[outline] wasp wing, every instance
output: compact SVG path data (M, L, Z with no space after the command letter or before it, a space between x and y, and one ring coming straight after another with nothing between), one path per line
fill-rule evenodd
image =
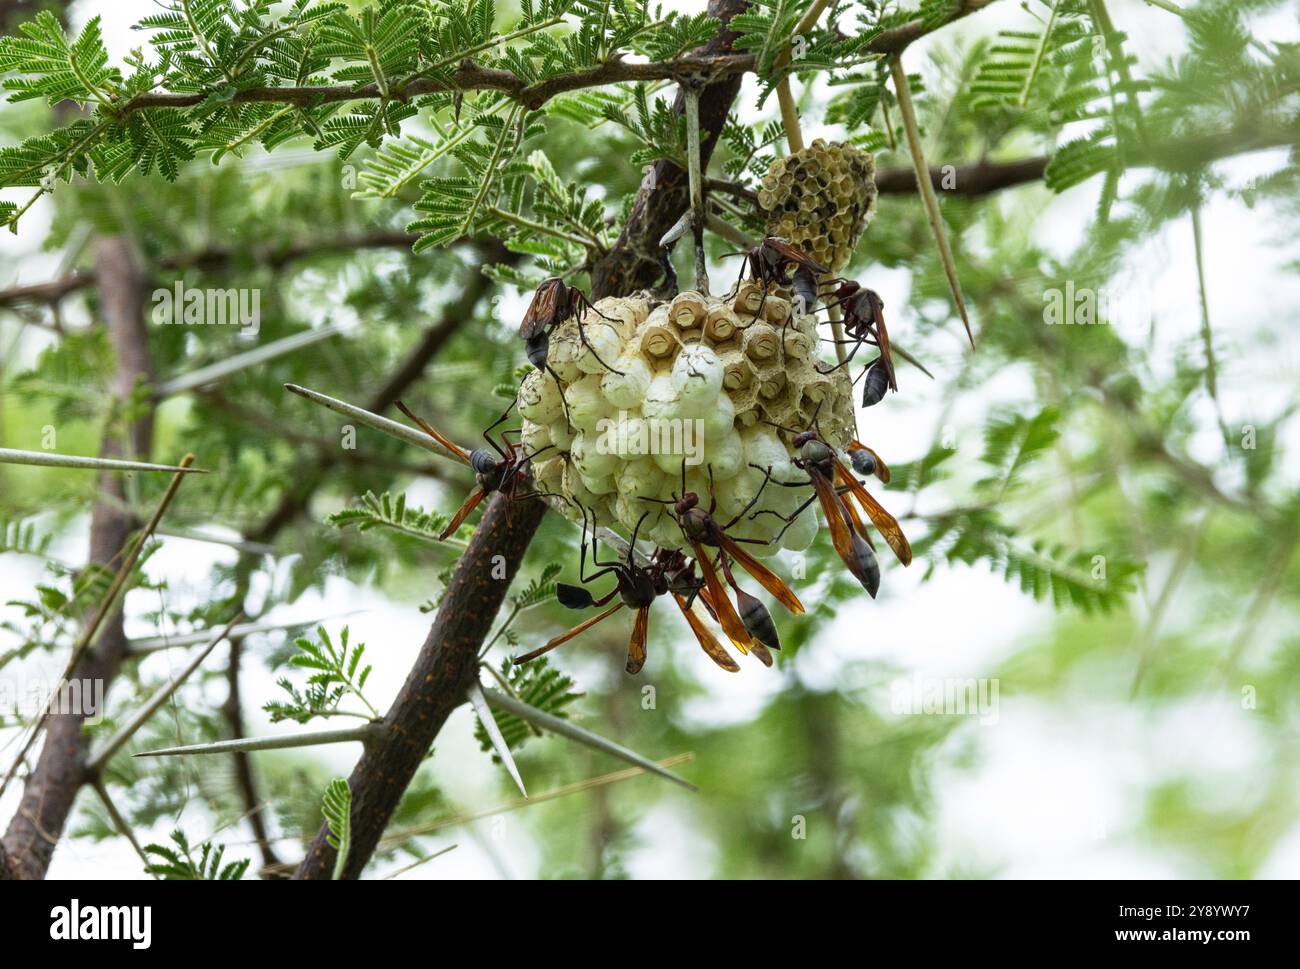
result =
M847 486L901 562L906 566L912 562L912 549L897 520L876 501L854 475L848 471L838 459L834 459L836 479Z
M444 540L455 532L472 511L482 502L487 493L480 486L476 486L452 518L448 525L439 536L439 540Z
M649 607L642 607L637 612L629 644L627 660L625 668L628 674L635 674L640 671L646 660L646 643L648 636Z
M733 539L720 532L717 538L721 547L758 582L794 614L805 613L805 608L794 592L790 590L783 580L746 551Z
M830 273L831 269L814 260L802 250L790 243L778 237L769 237L764 240L764 245L777 252L786 260L805 268L818 275L826 275Z
M841 500L831 485L821 473L813 471L810 476L824 516L827 522L834 549L847 567L857 575L856 557L853 547L853 537L848 524Z
M717 639L692 609L687 607L683 598L674 592L674 598L692 630L703 651L720 667L730 672L738 672L741 668L726 652Z
M547 280L538 287L521 323L518 335L527 341L537 336L551 325L560 321L557 317L560 299L565 290L562 280L552 278Z
M871 293L870 297L876 324L877 341L880 351L880 357L886 369L891 389L897 393L898 389L889 338L884 319L883 304L875 293Z
M868 545L874 549L874 544L869 529L867 529L859 514L856 506L853 502L841 500L841 506L848 515L856 532Z
M697 543L690 543L705 582L705 589L708 594L708 604L717 616L721 626L728 637L743 654L748 652L752 638L732 605L705 549Z

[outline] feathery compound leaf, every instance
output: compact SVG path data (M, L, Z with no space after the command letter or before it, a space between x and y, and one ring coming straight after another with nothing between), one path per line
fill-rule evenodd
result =
M51 543L52 535L38 535L34 523L28 520L20 519L7 520L0 516L0 552L10 552L38 556L43 556Z
M562 570L560 563L550 561L543 569L540 575L534 578L524 590L513 597L514 604L520 610L529 608L542 602L551 600L555 593L555 580Z
M382 0L378 5L364 7L357 17L346 11L338 11L326 19L317 32L318 51L322 56L353 63L334 71L333 76L339 82L358 84L373 83L385 100L391 95L394 83L417 66L420 50L420 38L429 34L429 7L409 0Z
M293 643L298 652L289 660L291 666L317 671L308 677L306 689L301 691L286 677L276 682L289 696L289 701L269 701L263 708L273 722L288 720L305 723L317 717L358 716L367 719L379 719L379 714L362 692L372 669L371 665L361 666L365 645L358 643L353 649L349 644L349 628L343 627L337 648L323 627L317 627L318 643L302 637ZM339 709L340 702L348 695L355 696L367 709L368 715Z
M974 564L984 560L992 570L1039 601L1050 600L1056 608L1072 605L1086 612L1107 611L1121 605L1135 587L1135 579L1142 571L1142 565L1116 555L1094 555L1084 552L1071 552L1058 545L1035 542L1027 548L1014 540L1012 530L989 511L970 511L938 519L929 535L916 544L917 555L929 555L932 562L940 556L952 563Z
M672 161L684 169L686 165L686 132L685 119L674 112L671 100L657 96L651 104L648 87L644 84L636 84L630 88L628 100L621 104L604 104L603 109L604 119L630 131L644 146L631 153L630 160L635 166L644 166L661 159Z
M327 517L327 521L339 528L355 527L362 532L378 527L385 527L404 534L438 544L446 544L438 538L450 520L450 516L435 512L426 512L419 508L406 506L405 494L393 499L387 491L379 497L368 491L362 498L360 507L342 510Z
M224 846L213 847L209 842L200 846L197 859L186 837L180 830L173 830L170 836L175 848L154 844L145 845L142 852L147 856L155 856L158 860L146 865L145 872L168 880L241 880L251 863L248 858L222 866Z
M673 11L636 34L629 43L633 49L655 61L671 60L695 48L702 46L717 33L720 21L705 12L689 15Z
M90 148L103 133L106 125L83 121L77 121L70 125L42 135L33 136L14 146L0 147L0 187L38 187L49 190L56 181L70 181L74 175L85 175L89 173Z
M44 97L51 103L67 99L83 103L108 103L114 99L121 81L120 71L108 65L108 54L103 42L98 15L91 19L75 42L70 43L58 18L50 11L42 11L33 22L20 25L21 36L0 37L0 74L15 74L23 76L7 78L3 83L4 89L14 92L8 100L15 101Z
M995 474L978 482L978 487L991 488L1000 495L1019 483L1021 474L1028 465L1055 443L1059 436L1059 411L1049 405L1030 418L1017 415L992 420L985 430L985 451L980 460L993 467Z
M471 122L487 136L485 140L468 140L456 147L453 153L464 169L466 175L430 178L423 183L423 195L414 207L427 216L409 224L406 230L421 233L421 238L413 245L416 252L446 244L477 231L482 220L493 218L490 211L504 191L506 174L519 174L509 164L527 138L539 132L539 128L530 123L531 115L515 104L504 119L493 114L479 113Z
M733 45L735 49L755 53L757 73L763 77L772 73L777 59L789 46L795 30L808 5L807 0L753 0L744 11L735 15L729 23L729 28L739 34Z
M333 880L337 880L342 876L350 850L351 826L350 815L351 811L352 795L346 779L336 777L329 784L322 799L322 813L329 829L326 839L328 844L336 850L336 860L332 875Z

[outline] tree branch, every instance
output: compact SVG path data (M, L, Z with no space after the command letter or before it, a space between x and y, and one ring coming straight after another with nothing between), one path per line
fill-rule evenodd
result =
M478 675L477 650L489 631L547 506L541 500L515 501L497 493L490 502L464 556L459 561L420 653L399 695L381 722L382 732L367 747L348 780L353 797L351 850L342 877L355 879L368 862L400 800L450 713L465 701L468 688ZM327 842L328 826L323 824L294 876L299 879L329 879L337 853Z
M79 789L87 780L88 737L81 731L85 714L50 714L39 759L26 779L20 804L2 840L11 877L24 879L44 878ZM128 399L139 383L151 381L152 371L144 318L144 278L127 239L117 236L104 238L98 244L96 266L102 313L117 360L114 390L120 401ZM92 510L89 563L106 566L122 555L140 522L128 511L123 476L106 473L99 481L100 498ZM128 650L121 604L105 620L98 637L69 674L68 680L102 681L106 692ZM152 444L153 406L145 402L142 414L127 430L127 441L106 436L100 452L103 457L148 457Z
M242 247L211 247L186 254L164 258L157 264L162 270L194 269L217 271L242 263L280 269L297 260L332 252L347 253L369 249L398 248L409 250L418 239L418 234L388 229L378 229L360 233L346 233L324 240L299 240L289 244L277 243L252 248ZM0 307L22 304L52 304L79 290L95 285L97 274L93 271L77 270L59 279L0 291Z
M509 252L497 242L483 247L471 264L459 298L446 305L439 318L428 327L417 345L370 399L367 408L376 412L387 410L421 377L430 363L462 325L473 317L475 309L491 288L490 281L479 271L478 264L493 262L517 263L519 254ZM324 480L330 468L354 454L339 450L319 452L315 463L260 524L243 537L248 541L270 543L304 511L312 495ZM273 850L252 762L246 752L233 752L236 783L251 827L262 853L264 871L277 872L285 869ZM231 737L245 737L239 674L243 648L243 639L232 639L227 676L228 692L222 710ZM251 556L242 556L237 566L240 585L244 586L256 562Z
M945 166L931 166L930 177L935 191L946 196L978 197L1008 188L1040 180L1050 160L1046 155L1002 163L983 161L978 163L949 169ZM912 167L881 169L875 175L878 194L915 194L918 188L916 172Z
M351 101L383 99L393 96L403 100L436 93L496 90L534 111L557 96L579 90L627 82L679 81L688 78L739 83L740 76L755 70L756 55L732 53L730 45L735 36L724 30L701 51L662 62L638 63L612 58L595 67L529 84L511 71L480 65L469 59L463 60L448 81L416 76L390 85L387 94L376 82L359 86L349 84L245 88L235 93L230 100L233 104L270 103L307 107ZM152 92L138 95L110 109L118 119L139 111L193 107L208 99L210 91L187 93ZM895 55L934 29L920 18L878 33L867 46L867 52L884 56ZM942 26L982 9L996 0L962 0ZM733 11L744 8L745 0L710 0L709 9L725 11L724 25Z

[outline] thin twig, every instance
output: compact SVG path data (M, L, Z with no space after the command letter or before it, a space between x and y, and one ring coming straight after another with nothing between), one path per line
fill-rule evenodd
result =
M89 774L98 775L107 763L176 691L198 668L220 642L226 638L239 620L243 618L243 611L238 611L228 624L209 640L169 682L158 689L142 707L97 751L88 758L86 767Z
M890 62L896 92L920 192L954 301L972 348L974 344L973 336L952 253L944 229L937 199L929 175L929 168L925 160L919 132L919 124L912 101L906 73L899 57L893 57Z
M115 604L135 566L145 545L173 500L188 468L194 460L194 454L187 454L179 464L180 471L172 479L152 517L138 536L134 544L119 568L104 600L74 646L69 660L60 679L59 689L61 690L82 657L94 641L100 626ZM0 795L2 795L48 720L50 713L47 707L33 727L0 787Z

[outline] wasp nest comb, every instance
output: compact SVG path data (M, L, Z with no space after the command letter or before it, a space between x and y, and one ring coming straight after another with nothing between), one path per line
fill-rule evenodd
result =
M657 302L647 295L603 299L581 319L586 346L573 319L552 334L548 362L553 374L535 371L523 379L518 394L524 448L532 455L535 483L561 514L580 520L580 507L599 524L630 531L640 523L639 536L666 548L683 549L684 539L666 501L684 489L696 492L708 508L711 472L719 522L728 522L757 497L757 501L728 534L770 542L786 525L785 519L807 496L807 490L765 482L764 468L779 482L808 480L792 463L793 449L772 424L804 430L816 419L824 440L840 451L852 440L852 391L847 368L824 374L818 367L816 320L811 314L792 320L788 292L745 282L727 300L685 291L669 302ZM779 545L751 546L756 555L782 547L800 551L812 543L818 527L815 514L803 514L783 533Z
M828 143L818 138L807 148L775 161L762 182L758 195L760 204L769 214L767 234L787 239L818 261L838 272L845 268L874 211L877 192L874 180L874 157L847 144Z

